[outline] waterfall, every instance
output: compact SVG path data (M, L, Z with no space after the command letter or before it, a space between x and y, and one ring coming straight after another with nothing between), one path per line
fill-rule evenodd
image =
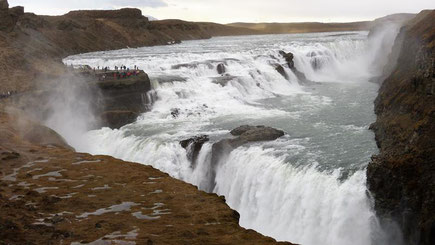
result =
M214 38L210 40L190 41L175 46L137 48L77 55L65 59L66 64L98 66L137 66L148 73L152 81L153 91L145 98L151 111L140 116L137 121L118 130L105 128L88 132L84 135L86 144L73 145L76 149L94 154L105 154L126 160L149 164L177 178L226 197L227 203L241 214L240 224L280 240L310 245L321 244L342 245L351 244L372 245L384 244L386 237L372 208L372 202L366 186L365 167L377 149L373 135L367 128L375 120L372 103L376 95L377 85L367 82L373 75L373 50L382 38L368 41L366 32L325 33ZM278 140L244 145L222 156L215 167L211 165L212 145L222 139L230 137L229 130L243 124L264 124L282 129L288 134ZM197 135L208 135L211 140L202 147L193 165L186 151L178 142ZM288 67L280 50L293 53L295 69ZM299 73L303 73L312 82L308 85L301 83Z

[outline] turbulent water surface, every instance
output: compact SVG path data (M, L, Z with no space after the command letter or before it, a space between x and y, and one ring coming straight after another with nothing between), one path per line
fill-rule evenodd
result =
M287 135L275 141L255 143L239 147L219 162L213 192L224 195L229 205L241 214L240 225L279 239L307 245L327 244L334 245L382 244L383 234L378 224L366 186L365 169L372 155L378 153L373 134L368 128L375 119L372 106L379 85L368 82L371 77L378 75L381 66L375 58L388 36L378 36L368 40L366 31L346 33L220 37L209 40L189 41L179 45L151 47L85 54L69 57L64 62L68 64L98 66L138 66L150 75L154 91L147 96L154 99L151 111L142 115L137 121L118 130L104 129L87 132L80 144L74 146L79 150L97 154L108 154L122 159L151 165L177 178L196 185L201 189L209 190L211 147L214 142L229 135L229 130L243 124L272 126L284 130ZM193 167L179 141L200 134L210 135L211 140L202 147L197 164ZM275 70L275 64L285 64L284 58L278 54L282 50L295 54L295 67L316 83L302 85L290 69L284 66L288 77L284 77ZM219 75L216 68L221 63L225 64L227 76ZM180 112L177 118L170 114L175 108Z

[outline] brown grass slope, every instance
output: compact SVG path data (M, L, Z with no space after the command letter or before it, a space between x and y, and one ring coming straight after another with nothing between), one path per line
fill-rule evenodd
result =
M371 22L367 21L367 22L341 23L321 23L317 22L297 23L235 23L227 24L230 26L247 28L271 34L281 34L298 33L321 32L349 31L353 31L368 30L371 26Z
M0 105L0 244L16 245L27 244L63 244L96 242L100 244L279 244L273 239L262 235L254 231L241 228L238 224L239 214L228 207L223 197L200 191L194 186L175 179L164 173L149 166L121 161L107 156L92 156L88 154L74 152L66 145L62 138L53 131L29 120L13 111L7 113Z
M416 15L412 14L401 13L397 14L394 14L379 18L372 21L351 22L347 23L328 23L312 22L290 23L234 23L228 24L228 26L246 28L270 34L284 34L299 33L322 32L354 31L369 30L386 22L399 22L413 18Z

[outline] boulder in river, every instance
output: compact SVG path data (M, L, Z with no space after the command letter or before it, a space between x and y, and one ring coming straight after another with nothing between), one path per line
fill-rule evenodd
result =
M314 82L308 79L307 78L305 74L297 69L296 68L294 64L294 54L290 52L287 53L283 51L279 51L279 54L284 57L288 66L296 76L301 84L305 85L309 84L313 84ZM275 69L282 75L287 79L288 77L284 70L281 65L281 67L276 67Z
M234 136L238 136L235 138L224 139L218 142L213 144L212 148L211 165L211 170L209 187L208 191L212 191L214 189L216 172L215 169L219 162L226 158L231 151L245 144L250 142L271 141L275 140L284 135L284 131L269 127L263 126L255 126L243 125L239 127L234 129L230 133Z
M193 168L196 164L196 161L203 144L209 141L209 137L206 135L201 135L199 136L195 136L191 138L184 140L180 141L180 145L184 148L186 149L188 158L191 162Z
M282 57L283 56L287 63L290 69L294 68L294 63L293 58L294 60L294 54L290 52L287 53L283 51L279 51L279 53Z
M173 118L177 118L178 117L180 113L180 109L178 108L172 108L171 110L171 114Z
M230 132L232 135L239 136L240 139L247 142L265 141L269 141L274 140L284 135L284 131L273 128L264 126L254 126L244 125L234 129Z
M221 76L212 78L212 81L213 83L221 85L223 87L227 86L230 81L238 81L238 77L236 76L234 76L227 74Z
M221 63L217 65L217 70L218 74L223 75L226 71L225 65L222 63Z
M279 130L274 128L263 126L257 126L243 125L239 127L234 129L230 132L233 136L237 136L239 137L228 139L224 139L218 142L213 145L213 155L215 151L219 153L223 153L224 149L230 151L244 144L251 142L268 141L272 141L277 139L285 134L282 130Z
M289 78L282 65L278 64L274 64L275 70L280 74L286 79L288 80L288 78Z

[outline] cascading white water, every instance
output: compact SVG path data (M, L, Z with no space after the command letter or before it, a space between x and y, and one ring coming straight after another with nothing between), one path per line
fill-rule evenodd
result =
M138 66L149 74L152 80L155 100L151 111L140 116L137 121L118 130L105 128L89 132L83 136L82 144L73 145L79 150L97 154L107 154L126 160L149 164L175 177L196 185L202 190L210 189L212 143L229 136L229 130L243 124L266 125L283 129L287 134L278 140L245 145L234 150L221 159L216 169L214 192L225 196L229 205L241 214L240 224L275 238L308 245L313 244L380 244L383 236L372 208L365 182L365 168L370 158L377 150L372 134L368 129L369 124L375 120L372 103L376 95L377 85L367 82L373 76L370 50L376 45L367 40L365 32L335 33L214 38L210 40L190 41L176 46L152 47L86 54L70 57L65 60L66 64L98 66ZM179 141L200 134L210 135L210 142L203 146L193 167ZM285 64L284 58L279 54L279 49L294 53L296 68L316 84L300 85L297 76ZM226 75L219 75L216 68L220 63L225 65ZM283 65L287 79L275 69L278 64ZM176 110L178 115L170 114Z

